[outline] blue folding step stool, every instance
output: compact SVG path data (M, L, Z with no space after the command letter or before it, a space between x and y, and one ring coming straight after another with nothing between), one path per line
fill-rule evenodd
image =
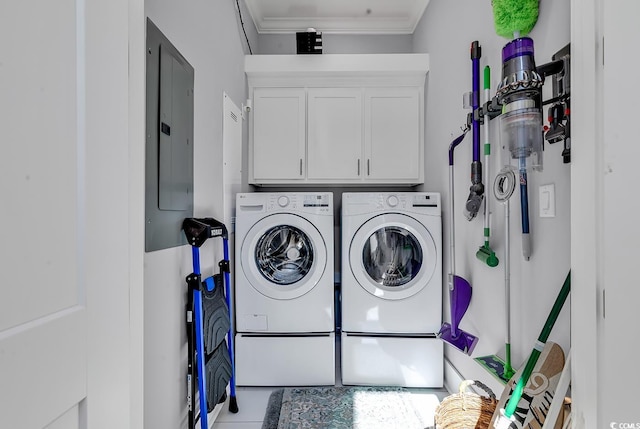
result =
M188 290L186 314L188 346L187 397L189 429L194 429L198 418L194 401L196 396L196 381L198 386L201 429L208 429L208 412L212 411L215 405L226 400L226 386L230 385L229 406L230 412L237 413L238 409L235 388L235 369L233 340L233 314L230 299L230 280L228 238L227 230L224 224L212 218L185 218L181 226L192 249L193 272L186 277ZM210 238L221 237L223 244L223 260L219 262L220 273L208 278L203 281L201 277L199 248Z

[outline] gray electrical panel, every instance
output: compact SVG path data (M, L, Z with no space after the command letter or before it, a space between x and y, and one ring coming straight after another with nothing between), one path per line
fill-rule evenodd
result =
M147 19L146 103L146 134L145 247L146 252L183 245L187 243L181 228L183 219L189 217L193 217L193 103L194 69L155 25L151 20Z

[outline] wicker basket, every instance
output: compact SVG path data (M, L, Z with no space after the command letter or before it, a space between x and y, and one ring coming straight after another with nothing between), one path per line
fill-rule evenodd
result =
M435 413L435 419L436 429L487 429L489 425L497 405L497 401L495 395L489 387L479 381L469 380L465 380L460 384L459 393L447 396L437 407ZM475 385L487 392L488 396L481 396L475 393L466 391L470 385Z

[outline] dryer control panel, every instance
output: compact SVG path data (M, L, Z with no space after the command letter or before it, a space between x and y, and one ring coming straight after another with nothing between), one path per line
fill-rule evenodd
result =
M431 192L382 192L378 193L348 193L343 194L343 210L346 215L369 213L380 211L392 211L396 210L415 213L434 215L440 216L441 212L441 202L439 193Z

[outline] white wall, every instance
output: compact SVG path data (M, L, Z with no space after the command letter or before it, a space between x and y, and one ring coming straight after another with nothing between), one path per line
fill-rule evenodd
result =
M244 35L237 24L236 2L232 1L214 1L197 0L186 3L167 0L146 0L144 11L195 69L194 110L194 216L223 219L222 147L223 92L227 93L238 106L246 99L246 81L244 75ZM185 277L192 271L191 249L188 245L145 254L144 295L144 325L145 427L170 428L186 427L186 372L187 352L185 319L186 289ZM217 239L206 243L201 250L202 274L206 276L219 272L217 264L220 259L221 240ZM144 162L138 167L144 169Z
M470 44L477 39L482 49L481 70L489 64L492 73L491 84L493 96L501 74L501 48L509 41L495 34L491 3L462 0L453 5L445 0L432 0L414 34L413 51L430 53L430 70L426 87L425 176L424 190L443 192L443 242L445 250L449 248L448 178L448 148L451 141L461 133L460 128L466 121L467 110L462 107L462 94L471 91L471 75ZM531 259L526 263L521 255L519 190L511 198L511 287L512 355L514 367L523 364L541 330L570 267L570 165L561 163L562 142L554 145L545 144L544 172L529 172L529 208L533 250ZM469 192L472 155L472 140L470 132L455 152L455 185L456 271L473 285L473 299L460 327L481 338L472 357L494 354L504 357L505 318L504 313L504 261L503 206L492 200L491 244L501 261L498 267L490 268L476 259L475 253L483 243L483 227L482 210L471 223L464 218L462 211ZM552 60L550 56L570 42L570 0L541 0L537 24L529 35L534 40L537 66ZM495 389L502 389L501 385L471 358L447 345L446 356L464 377L483 380ZM538 216L538 186L554 182L556 193L556 218L542 218ZM558 342L567 353L570 346L569 303L566 303L549 339ZM501 167L498 123L495 119L491 124L492 157L491 162L492 178ZM551 98L549 81L544 87L544 99ZM449 256L445 251L444 260L445 273L449 270ZM448 297L445 301L445 320L449 320Z

